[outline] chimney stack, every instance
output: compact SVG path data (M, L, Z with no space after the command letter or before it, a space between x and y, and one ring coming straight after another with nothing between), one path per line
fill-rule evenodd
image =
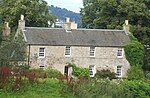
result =
M18 37L19 33L24 31L25 27L25 24L24 15L21 15L20 20L18 22L18 27L17 31L15 35L15 37Z
M10 29L9 24L8 22L5 22L3 32L3 37L5 41L8 37L10 33Z
M125 24L123 25L123 29L125 32L127 36L129 33L129 24L128 20L125 20Z
M18 29L22 31L25 29L25 24L24 15L21 15L18 25Z
M71 22L70 20L71 19L67 17L66 20L65 24L64 25L64 29L69 30L69 31L73 29L77 29L77 24L75 22Z

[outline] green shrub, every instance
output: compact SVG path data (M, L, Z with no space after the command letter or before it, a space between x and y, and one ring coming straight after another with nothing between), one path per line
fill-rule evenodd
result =
M31 69L30 71L34 73L35 73L36 78L47 78L47 74L46 74L45 70L44 70L41 68L37 69Z
M142 69L142 68L135 66L131 66L131 67L127 72L127 79L130 80L138 80L145 79L144 73Z
M150 71L145 71L145 75L146 79L150 79Z
M49 66L46 70L47 76L49 78L59 78L59 77L61 74L59 71L50 67Z
M96 78L104 78L115 79L116 77L116 73L112 72L111 71L107 69L108 70L103 70L97 71L97 73L95 75Z
M125 49L125 53L126 57L129 62L131 66L142 66L143 64L144 52L144 48L142 44L140 42L136 41L132 41L132 42L128 44L124 47Z
M82 68L78 67L74 64L70 64L67 66L72 67L73 71L73 75L77 77L89 77L89 69L87 68Z
M148 81L134 80L130 81L126 80L121 83L121 84L124 89L122 90L126 91L130 91L128 93L132 94L132 98L150 98L150 82Z

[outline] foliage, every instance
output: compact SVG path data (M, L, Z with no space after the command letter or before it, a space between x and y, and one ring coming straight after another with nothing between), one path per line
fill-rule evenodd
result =
M68 64L69 67L72 67L73 71L73 75L77 77L89 77L89 70L86 68L82 68L78 67L74 64Z
M127 72L127 79L130 80L140 80L145 79L144 73L142 69L142 68L135 66L131 66L131 67Z
M144 59L144 65L141 67L146 71L150 71L150 46L145 46L145 50L144 48L145 52Z
M83 0L83 4L84 8L82 8L81 12L82 22L82 26L88 28L114 29L122 29L122 25L124 24L124 20L129 20L131 25L131 32L133 32L134 36L136 36L142 43L146 44L150 44L150 30L149 26L150 20L149 5L148 5L150 2L149 0Z
M68 92L62 94L61 91L62 87L63 88L59 82L58 80L54 79L40 79L39 78L38 83L33 84L29 84L25 79L22 83L22 86L21 86L19 91L15 92L15 93L8 90L9 91L5 91L1 90L0 93L0 98L7 98L5 97L10 98L28 98L32 96L34 98L43 98L41 97L46 98L76 98L73 96L74 95Z
M77 86L75 89L75 95L79 98L99 98L100 95L101 97L102 98L132 98L132 95L131 95L129 90L124 91L124 89L121 84L116 83L106 79L97 80L93 79L87 81L85 81L78 85Z
M26 59L26 44L23 39L23 37L24 36L20 35L15 39L14 39L13 35L10 35L8 39L7 40L2 42L1 44L0 51L0 56L1 54L0 59L0 66L4 66L8 65L8 66L12 64L10 63L16 63L18 62L19 64L19 61L25 61Z
M150 81L150 71L145 71L145 75L146 79L149 79Z
M96 72L95 77L98 78L104 78L115 79L116 77L116 73L112 72L111 71L107 69L108 70L101 70Z
M54 18L53 15L50 14L48 10L47 2L43 0L2 0L0 4L0 14L2 18L2 22L4 23L6 21L10 23L11 27L16 27L21 14L23 14L25 17L26 22L26 26L34 26L38 27L40 26L47 27L48 25L48 21L51 21L52 24L54 22Z
M128 90L130 94L132 94L133 97L131 98L149 98L150 96L150 81L144 81L138 80L140 81L135 80L129 81L125 80L127 81L123 81L121 84L124 88L124 90Z
M144 53L144 47L143 46L140 42L136 41L131 41L131 43L130 43L126 45L125 44L124 50L125 48L125 53L126 57L129 62L131 66L142 66L143 65Z
M49 67L45 70L47 74L48 79L49 78L56 78L60 77L61 73L57 70L53 68Z
M120 80L112 81L105 79L97 79L99 80L92 78L94 79L90 79L83 82L77 85L76 84L75 91L75 96L77 96L79 98L99 98L100 95L100 98L149 98L150 96L150 82L148 81L143 81L139 80L131 81L127 80L121 81Z

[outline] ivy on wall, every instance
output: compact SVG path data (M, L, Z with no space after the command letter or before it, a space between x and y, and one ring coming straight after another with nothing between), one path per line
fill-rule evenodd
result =
M144 51L144 46L139 42L138 41L135 37L134 39L134 36L130 33L129 35L131 40L132 41L128 44L124 46L126 58L129 62L131 66L137 66L141 67L143 65Z

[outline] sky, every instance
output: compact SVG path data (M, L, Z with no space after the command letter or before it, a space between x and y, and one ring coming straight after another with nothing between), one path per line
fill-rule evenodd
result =
M48 2L48 5L53 5L58 7L65 8L71 11L79 13L80 12L80 8L83 8L82 0L44 0Z

